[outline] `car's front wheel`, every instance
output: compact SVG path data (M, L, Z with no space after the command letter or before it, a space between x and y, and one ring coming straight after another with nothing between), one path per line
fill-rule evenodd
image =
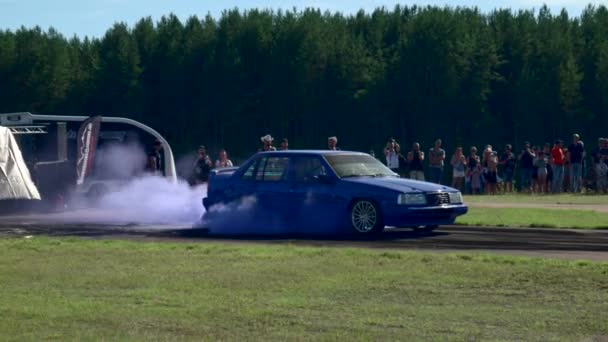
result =
M349 218L350 216L350 221L353 232L359 235L369 235L379 233L384 230L384 225L377 205L369 200L356 200L350 207Z

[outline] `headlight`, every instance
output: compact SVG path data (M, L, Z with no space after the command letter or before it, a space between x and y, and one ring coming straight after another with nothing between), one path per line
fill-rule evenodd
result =
M426 195L422 193L413 193L409 194L400 194L398 197L398 204L401 205L423 205L427 204L427 202Z
M463 198L461 192L456 192L454 193L449 193L449 197L451 205L452 204L458 204L463 203Z

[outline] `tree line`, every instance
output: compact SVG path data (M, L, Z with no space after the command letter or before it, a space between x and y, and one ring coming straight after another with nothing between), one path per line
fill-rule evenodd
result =
M52 28L45 31L38 27L0 31L0 112L25 111L47 114L125 116L148 124L165 136L178 153L192 150L202 143L213 149L224 147L235 156L245 157L259 148L259 137L268 133L278 138L288 137L293 148L323 148L328 136L338 136L343 148L365 151L382 149L388 137L393 137L406 146L417 140L427 149L435 138L442 138L446 147L510 143L521 144L525 139L539 144L578 132L589 141L608 133L608 8L589 6L576 18L564 11L554 15L546 6L537 11L498 10L485 14L474 8L398 7L347 16L308 8L302 11L227 10L218 18L193 16L183 22L173 14L156 21L144 17L132 27L118 22L100 38L67 38Z

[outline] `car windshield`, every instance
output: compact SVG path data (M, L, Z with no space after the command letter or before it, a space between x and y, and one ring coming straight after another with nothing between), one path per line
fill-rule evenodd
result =
M328 162L336 173L340 178L355 177L377 177L396 176L394 172L393 172L378 160L369 155L361 154L337 154L333 155L326 155L325 157Z

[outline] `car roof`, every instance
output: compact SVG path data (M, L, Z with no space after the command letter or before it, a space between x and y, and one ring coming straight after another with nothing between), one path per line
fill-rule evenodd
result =
M258 152L258 154L266 154L289 155L338 155L342 154L359 155L365 155L365 153L353 151L344 151L338 150L340 151L330 150L281 150L277 151L268 151Z

